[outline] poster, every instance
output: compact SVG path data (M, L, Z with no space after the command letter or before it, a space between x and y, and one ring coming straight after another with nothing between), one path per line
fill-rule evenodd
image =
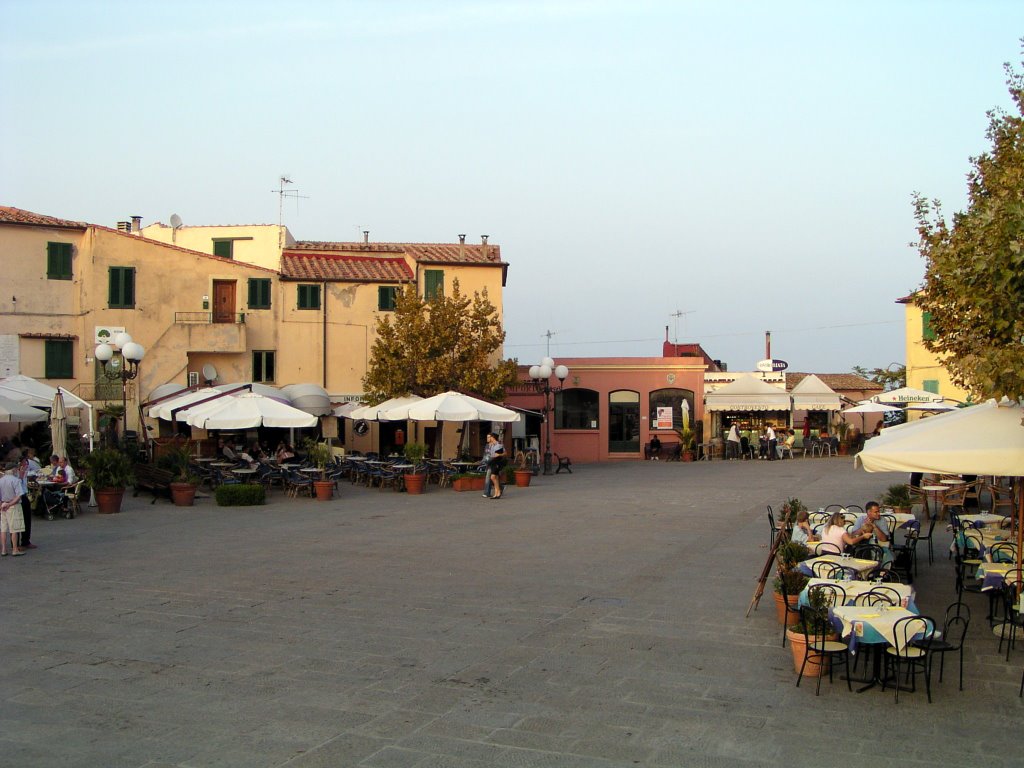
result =
M670 405L665 407L657 407L656 412L656 418L655 429L672 429L673 425L673 409Z

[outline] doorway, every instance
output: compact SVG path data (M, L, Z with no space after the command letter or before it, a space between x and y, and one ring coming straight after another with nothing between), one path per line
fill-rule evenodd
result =
M212 319L214 323L233 323L235 319L235 281L213 280L213 295L214 299Z
M640 453L640 400L638 392L621 390L609 393L609 438L608 449L609 453Z

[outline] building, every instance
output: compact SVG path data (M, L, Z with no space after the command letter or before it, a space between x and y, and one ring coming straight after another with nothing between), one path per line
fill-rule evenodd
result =
M954 383L948 371L937 356L925 347L924 341L935 338L930 322L930 313L923 311L914 301L915 293L896 300L905 307L906 386L941 395L945 398L965 403L970 397L969 392Z

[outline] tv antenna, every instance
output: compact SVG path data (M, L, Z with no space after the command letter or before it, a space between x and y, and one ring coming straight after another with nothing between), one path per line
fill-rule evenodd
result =
M677 309L675 312L670 315L674 320L675 326L674 330L675 336L674 344L678 344L678 322L680 317L683 317L684 323L684 337L686 334L686 315L694 313L694 310L682 311Z
M546 337L546 356L550 358L550 349L551 339L560 331L553 331L549 329L542 336Z
M294 183L289 177L289 174L282 174L279 178L279 189L270 191L279 195L279 249L283 249L283 203L286 198L296 200L296 209L298 209L298 199L309 199L309 197L299 194L298 190L294 190L286 189L286 185L290 185Z

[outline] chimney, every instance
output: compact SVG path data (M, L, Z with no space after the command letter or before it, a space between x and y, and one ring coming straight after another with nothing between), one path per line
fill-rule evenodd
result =
M141 230L141 226L142 216L138 215L131 215L131 231L134 233L139 233Z
M368 246L369 238L369 230L363 230L364 240L364 245Z
M489 235L483 234L485 235L481 235L482 245L485 246L489 243L488 242Z
M116 227L118 231L125 232L131 232L131 221L118 221Z
M765 359L771 360L771 332L766 330L765 335Z
M460 245L464 245L465 244L466 234L463 233L458 235Z
M463 233L458 235L459 241L459 256L460 262L464 257L464 250L466 235L467 234Z

